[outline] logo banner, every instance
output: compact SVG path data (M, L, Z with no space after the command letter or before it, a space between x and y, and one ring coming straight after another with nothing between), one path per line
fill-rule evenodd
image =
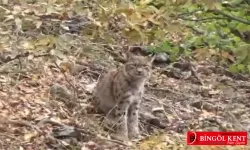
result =
M187 134L187 144L190 145L247 145L248 139L248 132L201 132L189 131Z

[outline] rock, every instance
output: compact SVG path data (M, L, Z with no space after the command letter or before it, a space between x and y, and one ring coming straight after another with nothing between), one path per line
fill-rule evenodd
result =
M59 100L63 100L63 101L72 99L73 96L72 96L70 92L67 88L67 87L62 85L56 84L55 84L51 86L50 91L51 96Z
M191 103L191 107L192 106L198 109L203 109L208 111L209 112L215 111L219 108L215 105L211 104L207 102L198 101L194 101L196 102Z
M153 115L149 113L140 113L140 116L142 120L144 120L151 125L158 127L162 129L166 128L166 126L162 123L158 117L156 117Z
M158 63L170 63L170 56L166 53L160 53L156 54L155 58L155 62Z
M69 126L64 126L53 130L52 132L52 136L53 136L59 139L67 138L71 137L72 139L72 137L81 140L79 139L83 139L82 138L81 132L76 129L75 127Z

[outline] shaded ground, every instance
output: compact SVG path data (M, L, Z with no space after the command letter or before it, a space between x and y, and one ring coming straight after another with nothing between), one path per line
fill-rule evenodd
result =
M52 148L59 149L70 149L71 146L76 147L82 147L86 146L90 149L104 149L105 146L109 149L119 149L123 144L116 141L109 140L108 133L103 131L99 121L102 116L95 113L90 102L91 98L91 91L103 67L101 64L106 64L89 59L79 65L72 66L68 68L75 71L73 77L70 72L63 72L63 69L67 70L68 63L61 63L61 70L53 63L47 62L42 58L35 58L25 65L28 70L32 68L34 70L20 73L10 73L1 75L1 89L0 93L1 101L1 135L1 146L5 149L16 149L21 147L24 149L36 149L39 147L42 149ZM141 149L152 149L150 145L157 149L156 145L166 148L169 147L181 147L185 146L185 135L188 130L223 131L232 131L230 130L243 131L250 130L249 108L250 92L250 85L249 81L236 80L230 77L226 76L222 69L214 68L212 64L196 65L198 77L203 82L203 86L197 83L197 79L188 71L178 71L177 68L171 67L166 68L154 67L153 74L147 86L142 109L143 114L149 114L150 118L141 118L141 127L143 135L148 137L138 143L137 147ZM74 87L78 92L78 99L74 99L74 92L64 94L66 100L51 98L49 97L52 85L57 86L66 86L72 92ZM183 76L182 80L170 77L174 71L176 75ZM14 65L14 61L4 65ZM73 127L78 127L77 132ZM74 138L67 138L64 136L69 136ZM77 67L81 74L77 72ZM157 118L152 120L152 116ZM114 63L119 64L112 60L110 60ZM69 125L65 128L63 125Z

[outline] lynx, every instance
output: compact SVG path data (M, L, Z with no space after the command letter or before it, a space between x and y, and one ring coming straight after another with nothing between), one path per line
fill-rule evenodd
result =
M99 109L107 115L113 115L113 117L116 122L116 131L115 135L122 140L137 139L140 137L139 130L139 113L140 105L144 91L144 87L145 83L151 74L151 68L154 57L151 58L147 56L140 56L134 55L130 51L127 54L127 60L125 64L116 69L111 70L104 74L100 77L95 88L94 96L99 105Z

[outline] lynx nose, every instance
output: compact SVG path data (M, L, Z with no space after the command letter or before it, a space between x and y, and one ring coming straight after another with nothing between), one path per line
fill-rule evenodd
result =
M137 74L141 75L142 73L143 75L143 69L141 68L137 68Z

